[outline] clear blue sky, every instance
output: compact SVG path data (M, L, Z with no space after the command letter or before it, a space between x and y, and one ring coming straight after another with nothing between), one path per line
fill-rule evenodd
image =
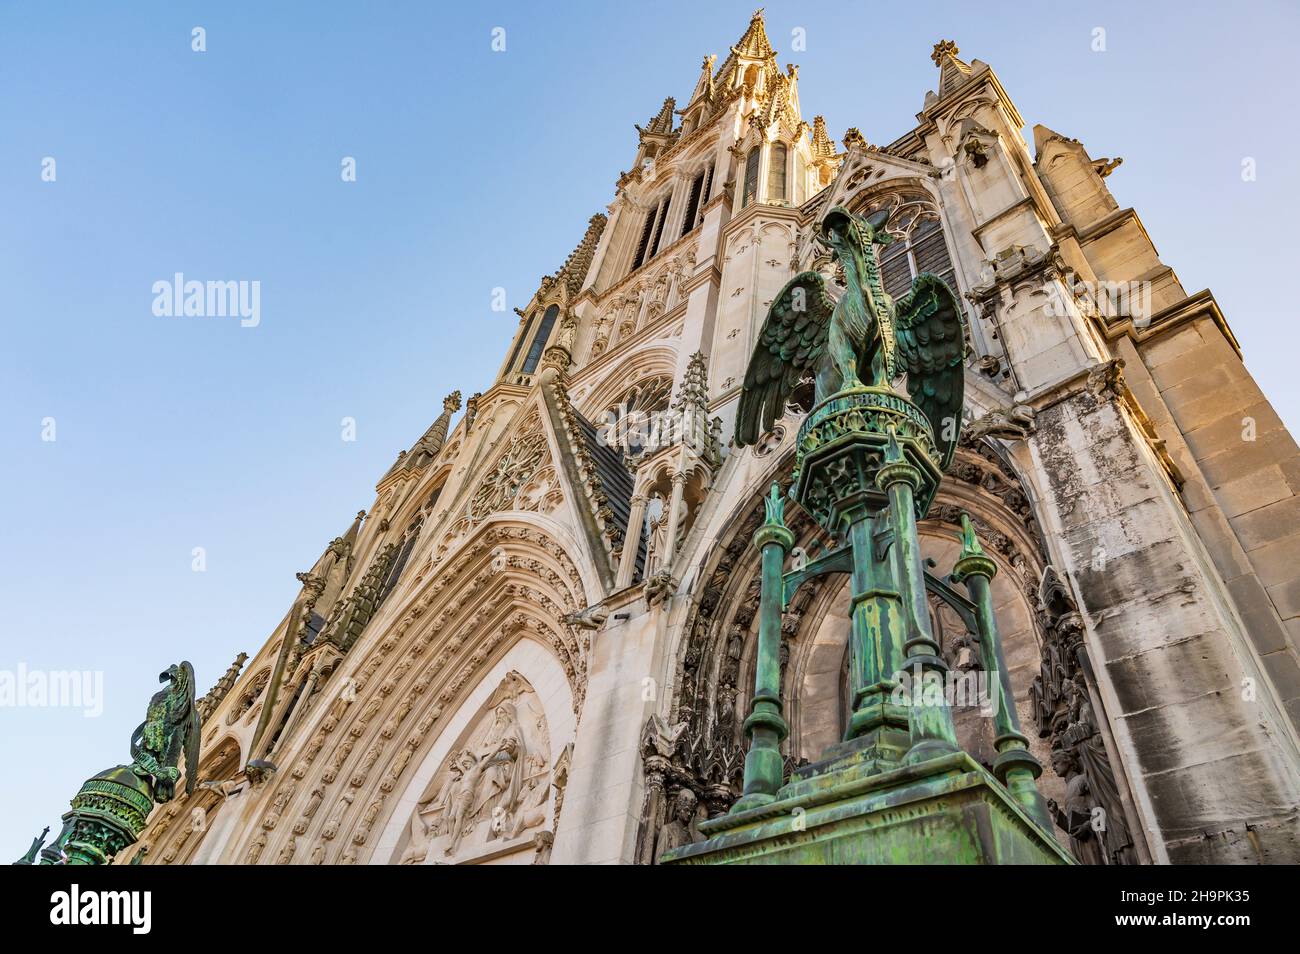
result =
M4 324L0 353L1 669L103 671L103 715L53 708L0 708L0 862L18 856L44 824L54 826L84 777L128 758L128 740L165 665L188 657L204 691L240 650L256 652L299 588L294 579L372 498L374 482L435 417L446 392L482 390L491 380L516 320L488 307L496 285L522 306L543 274L558 268L635 154L636 132L668 96L688 97L704 53L724 54L748 24L749 3L555 4L160 3L92 2L0 5L0 269ZM1287 4L946 4L804 3L768 4L768 31L783 63L798 62L804 117L823 112L836 139L852 124L880 144L908 131L937 75L928 53L940 37L994 66L1030 127L1038 121L1126 163L1108 180L1122 205L1135 205L1162 255L1190 290L1212 287L1243 346L1247 363L1292 429L1300 424L1300 376L1293 372L1300 129L1293 120L1295 8ZM152 284L179 271L192 278L261 281L261 325L154 317ZM342 157L356 157L358 182L340 181ZM790 54L792 28L806 28L807 51ZM206 28L207 53L191 51L192 27ZM357 419L357 441L339 439L344 416ZM1257 182L1241 182L1241 160L1257 160ZM191 571L193 547L206 548L207 572ZM506 52L491 51L494 26L506 28ZM40 180L45 156L57 160L57 181ZM1107 52L1090 50L1096 26L1106 28ZM45 417L55 418L57 441L41 441Z

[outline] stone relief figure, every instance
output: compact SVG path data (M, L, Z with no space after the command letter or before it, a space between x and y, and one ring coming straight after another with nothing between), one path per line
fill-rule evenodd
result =
M471 750L465 749L457 757L458 764L453 770L455 780L449 785L444 805L446 817L436 824L439 834L447 834L450 840L443 852L447 855L454 854L472 821L473 810L478 787L486 767Z
M1094 821L1093 810L1095 806L1086 778L1080 770L1077 759L1072 752L1062 748L1053 749L1051 757L1053 769L1066 780L1066 803L1063 808L1053 800L1048 800L1048 808L1057 824L1069 835L1071 851L1080 862L1086 864L1105 864L1104 854L1098 834L1093 827Z
M646 577L652 576L656 573L667 568L671 563L677 541L668 539L670 516L669 503L656 491L647 506L648 542L646 562ZM679 501L676 538L680 539L689 518L689 507L686 501Z
M1070 722L1062 736L1063 743L1073 746L1072 753L1092 795L1094 805L1100 808L1099 823L1093 828L1102 843L1105 864L1130 864L1135 862L1133 840L1128 828L1118 787L1093 716L1090 698L1081 672L1070 683L1067 689L1070 699Z
M534 690L517 672L511 672L488 700L488 705L433 777L410 820L399 864L455 863L497 843L509 843L546 824L553 781L550 765L550 744L543 710Z
M689 788L683 788L677 794L672 807L672 815L659 831L654 850L654 863L658 864L663 854L682 845L701 842L705 839L698 830L697 797Z
M1107 753L1099 726L1101 721L1086 679L1087 651L1083 643L1083 621L1068 584L1053 567L1047 567L1039 584L1039 610L1047 637L1043 646L1040 672L1031 686L1030 696L1040 737L1051 738L1053 766L1067 784L1067 803L1063 811L1054 808L1053 817L1078 845L1076 855L1082 863L1133 864L1139 861L1133 835L1128 824L1120 784ZM1085 814L1090 820L1086 830L1079 828L1077 823Z
M504 828L508 816L502 815L502 829L506 838L512 839L519 836L524 830L542 825L546 819L546 809L551 780L547 777L545 760L534 753L527 758L527 781L519 794L517 806L514 812L513 820L508 829Z

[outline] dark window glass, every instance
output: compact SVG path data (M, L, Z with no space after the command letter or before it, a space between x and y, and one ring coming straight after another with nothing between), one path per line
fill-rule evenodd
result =
M668 214L671 196L670 196L663 201L659 210L657 223L650 258L658 254L661 244L663 235L664 227Z
M934 218L925 218L916 224L908 238L896 237L893 243L880 249L880 264L883 289L895 299L907 293L915 276L925 272L933 273L944 280L959 295L954 270L939 223Z
M403 571L418 537L422 523L417 523L407 530L407 538L393 563L376 599L376 604L382 603L395 586Z
M546 345L553 326L558 315L558 305L552 305L547 309L539 326L521 370L525 374L532 374L540 359L542 352Z
M886 293L895 298L899 298L909 290L913 277L905 243L900 241L884 248L880 262L882 285Z
M690 232L695 226L704 182L705 174L701 173L695 179L692 184L688 199L688 203L681 233L683 236Z
M758 184L759 164L761 151L759 146L755 146L750 151L747 158L741 205L743 210L756 196Z
M652 209L646 213L641 236L631 270L636 270L644 263L655 221L655 215L656 209Z

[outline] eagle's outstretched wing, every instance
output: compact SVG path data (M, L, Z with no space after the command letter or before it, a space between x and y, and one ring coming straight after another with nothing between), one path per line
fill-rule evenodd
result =
M825 350L828 329L835 304L827 292L824 278L817 271L804 271L790 280L773 301L748 366L740 400L735 430L735 444L739 447L756 444L763 433L770 431L796 387L805 375L815 373Z
M966 353L966 333L965 320L958 301L949 286L935 274L923 273L914 280L910 292L895 303L897 355L901 369L908 375L907 388L911 399L926 415L931 425L942 458L941 467L946 470L954 457L960 430L960 418L964 397L964 360Z
M192 793L197 783L198 768L200 749L201 720L197 710L192 710L186 729L186 734L184 744L185 770L185 788L187 794Z

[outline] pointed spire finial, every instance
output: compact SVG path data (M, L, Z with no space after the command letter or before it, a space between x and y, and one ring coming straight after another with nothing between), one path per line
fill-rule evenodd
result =
M982 576L990 580L997 574L997 565L984 551L976 533L969 513L963 511L961 515L961 538L962 548L950 578L955 582L962 582L972 576Z
M460 409L461 405L461 391L455 390L443 399L443 408L445 413L454 413Z
M752 16L748 28L738 42L732 48L733 53L753 59L765 59L775 55L765 30L763 8L759 8Z
M936 66L941 66L944 56L949 55L955 57L959 54L959 49L954 41L945 39L934 44L931 57Z
M842 141L845 148L848 150L852 150L855 146L865 151L873 148L861 133L857 127L851 127L847 129Z
M939 96L946 95L962 84L972 72L972 67L958 57L958 46L951 40L942 40L935 44L931 56L934 63L940 69Z
M963 511L961 516L963 555L982 555L984 552L976 534L969 513Z
M770 488L769 495L764 498L765 512L765 525L770 526L774 525L784 527L784 510L785 500L780 491L779 483L774 481Z

